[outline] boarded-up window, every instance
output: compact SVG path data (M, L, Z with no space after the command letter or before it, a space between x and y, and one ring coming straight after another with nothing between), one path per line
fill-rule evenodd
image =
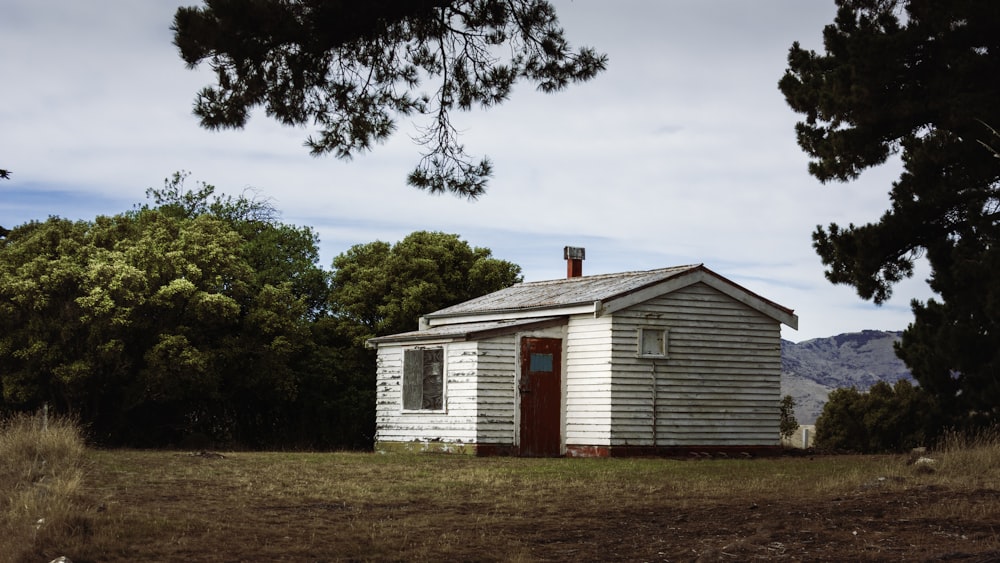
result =
M640 357L657 358L666 358L668 347L668 334L667 330L658 328L640 328L638 331L637 340L638 348L637 352Z
M404 351L403 396L403 410L443 410L444 360L443 348L425 348L423 349L412 349Z

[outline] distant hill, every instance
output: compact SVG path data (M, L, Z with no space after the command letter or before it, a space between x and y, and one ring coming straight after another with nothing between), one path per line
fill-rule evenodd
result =
M795 415L800 424L813 424L821 412L830 391L836 388L852 386L863 392L880 380L892 384L901 379L912 380L912 376L902 361L895 354L892 344L900 339L901 332L866 330L859 333L848 333L826 338L818 338L798 343L782 340L782 373L781 377L782 395L791 395L796 402Z

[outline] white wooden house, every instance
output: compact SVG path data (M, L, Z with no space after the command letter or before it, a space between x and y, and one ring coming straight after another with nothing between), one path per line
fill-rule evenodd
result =
M700 265L580 277L578 260L570 259L567 279L519 284L421 317L419 330L371 339L369 345L378 348L376 450L451 451L482 455L583 456L678 454L687 451L749 451L779 447L780 355L780 324L798 328L794 312L760 296Z

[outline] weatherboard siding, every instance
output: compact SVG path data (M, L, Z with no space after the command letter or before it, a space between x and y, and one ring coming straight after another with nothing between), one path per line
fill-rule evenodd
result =
M402 361L404 346L379 346L378 355L376 423L376 441L382 443L411 442L514 445L515 392L515 339L513 334L479 341L444 343L446 363L445 382L445 408L443 412L404 412L401 407L402 387Z
M613 326L611 317L594 317L590 315L578 315L569 318L565 346L565 370L564 374L565 404L565 433L564 438L566 446L611 446L612 431L612 354Z
M478 342L477 356L478 372L477 393L479 399L476 436L477 443L504 445L514 445L515 427L516 375L515 371L516 341L513 334L484 340Z
M477 402L477 370L478 358L476 342L456 342L443 345L445 356L445 409L440 412L402 411L402 360L404 347L400 346L379 346L377 359L376 442L415 442L474 443L476 439L476 425L479 409Z
M780 384L780 328L778 322L702 283L697 283L613 314L614 383L610 389L611 417L611 445L616 446L772 446L778 443ZM666 359L637 358L637 334L640 327L668 329L668 349Z

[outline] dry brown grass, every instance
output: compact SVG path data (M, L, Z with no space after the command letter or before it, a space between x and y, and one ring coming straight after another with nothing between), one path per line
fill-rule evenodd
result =
M87 543L92 526L91 516L86 512L82 486L84 475L83 465L85 445L77 425L66 419L45 420L39 416L17 415L0 422L0 548L0 558L11 561L28 561L47 547L55 549L70 549Z
M939 444L940 463L935 464L937 471L944 482L953 477L958 477L964 485L969 483L964 479L970 477L985 485L991 485L1000 481L1000 428L994 427L970 435L954 432L946 434Z
M1000 476L996 462L1000 446L986 437L929 454L937 460L931 472L916 471L905 456L830 456L737 460L471 458L441 455L388 455L345 453L226 453L223 458L176 452L136 451L90 451L84 481L66 494L85 515L85 530L68 531L58 546L54 536L34 537L28 562L67 554L75 561L367 561L704 560L926 560L944 557L1000 557Z

